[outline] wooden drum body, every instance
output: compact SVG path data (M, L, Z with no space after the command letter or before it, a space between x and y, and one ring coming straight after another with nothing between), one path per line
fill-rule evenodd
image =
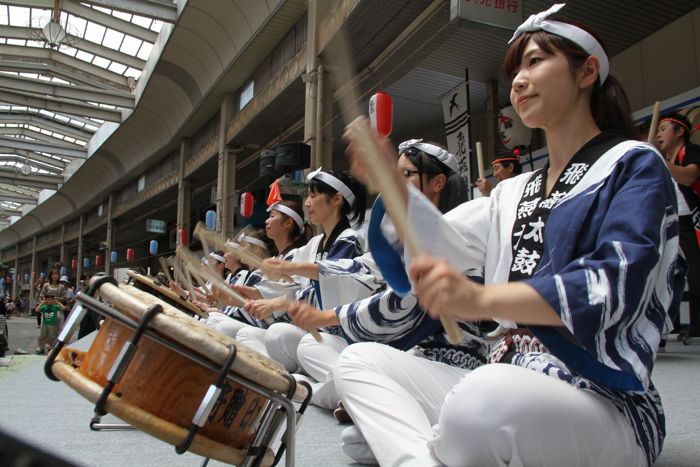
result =
M246 459L247 452L272 404L268 395L285 394L289 391L290 382L281 365L251 350L164 303L154 296L127 285L117 286L107 283L100 286L99 293L119 313L139 323L151 305L161 305L162 310L155 313L125 369L116 371L121 375L104 402L104 409L137 428L176 446L182 444L203 400L220 373L225 376L218 392L209 402L210 412L192 440L189 450L200 455L239 465ZM47 370L92 402L97 403L109 381L115 382L113 367L136 331L121 322L121 318L107 317L87 352L64 347L48 358ZM293 399L302 400L308 396L305 386L298 386ZM275 457L267 448L262 456L262 465L270 465ZM235 346L235 357L229 371L216 369L225 366L232 352ZM67 321L66 328L71 324L72 315Z

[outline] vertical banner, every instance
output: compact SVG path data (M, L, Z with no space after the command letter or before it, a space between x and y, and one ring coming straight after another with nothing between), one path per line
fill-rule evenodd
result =
M470 139L469 125L470 121L468 90L468 81L465 81L460 84L441 97L448 151L455 155L458 158L460 175L468 184L471 178L469 157Z

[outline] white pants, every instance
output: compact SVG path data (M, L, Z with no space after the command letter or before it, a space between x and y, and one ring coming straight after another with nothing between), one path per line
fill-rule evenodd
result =
M236 340L259 353L269 357L264 344L266 329L259 328L252 326L247 326L239 329L236 335Z
M451 466L646 466L646 459L627 420L605 399L588 391L581 390L555 378L527 369L505 364L486 365L471 372L420 358L381 344L361 343L350 346L342 353L334 370L337 391L380 465Z
M256 328L251 326L239 330L236 338L238 341L280 363L291 373L298 371L299 367L299 362L297 356L297 346L302 338L307 332L290 323L275 323L266 329Z
M236 339L240 330L247 328L252 328L254 327L246 323L230 317L226 317L226 319L220 320L213 326L215 330L219 332L232 338ZM207 324L209 324L209 320L208 318Z
M301 368L318 382L311 385L313 390L311 403L320 407L332 410L336 408L339 400L333 380L332 370L340 354L348 345L343 337L326 333L321 333L323 341L319 343L309 333L301 339L297 348L297 355Z

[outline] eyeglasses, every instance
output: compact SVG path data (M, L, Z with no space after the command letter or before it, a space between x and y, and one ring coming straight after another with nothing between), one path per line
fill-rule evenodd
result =
M420 174L424 172L418 170L402 169L401 172L404 178L408 178L412 176L414 174Z
M402 169L401 172L404 178L408 178L412 176L414 174L438 175L439 173L432 172L428 171L414 170L406 169Z

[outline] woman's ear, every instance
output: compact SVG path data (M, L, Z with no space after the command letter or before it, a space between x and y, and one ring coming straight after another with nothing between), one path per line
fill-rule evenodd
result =
M445 188L447 178L445 174L438 174L433 177L430 181L430 185L433 192L436 193L441 191Z
M583 65L579 68L580 78L579 84L582 89L587 88L594 85L599 76L600 68L600 62L598 58L591 55L586 60Z

